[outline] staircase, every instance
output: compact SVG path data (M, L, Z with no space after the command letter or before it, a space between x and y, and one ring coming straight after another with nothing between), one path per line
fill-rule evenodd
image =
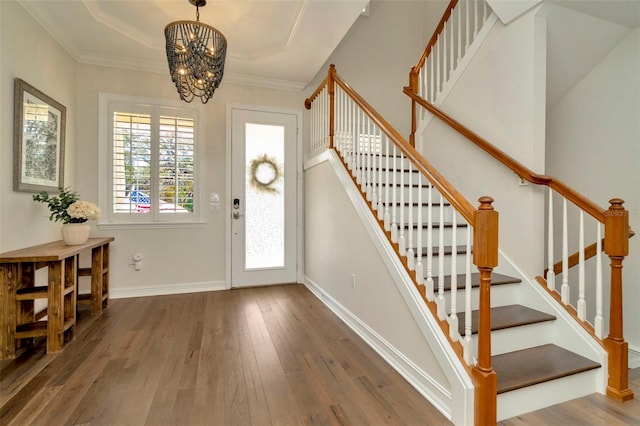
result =
M553 236L553 205L559 193L564 206L563 227L566 231L568 201L580 209L581 228L585 212L597 220L597 239L591 250L580 250L572 256L567 250L566 237L562 237L561 262L556 262L554 251L557 241L550 237L546 249L549 260L545 278L528 277L498 249L498 216L489 197L479 198L479 207L474 207L365 101L342 80L331 65L328 76L305 104L311 111L311 156L330 149L352 180L354 191L359 194L404 269L407 284L418 293L445 337L434 335L451 346L463 366L475 385L473 400L452 400L452 411L470 405L474 406L473 418L451 416L456 424L488 424L594 392L607 393L620 401L633 396L626 383L625 342L613 319L609 337L605 340L599 318L603 307L599 301L593 327L586 317L583 275L577 309L571 304L567 282L568 271L574 266L585 264L589 258L599 259L604 247L600 243L603 224L606 253L612 259L623 258L629 235L621 200L613 200L609 210L602 209L553 178L536 175L439 110L423 96L438 98L438 88L447 84L438 80L423 91L415 85L429 81L417 67L412 70L411 85L404 91L413 101L413 131L422 108L449 125L530 183L549 187L549 236ZM455 11L456 1L452 2L438 29L443 32L450 16L457 16L457 22L463 22L471 9L466 1L465 12ZM614 307L621 302L621 283L612 275L610 295ZM441 71L449 67L449 62L429 59L420 60ZM458 47L451 50L432 48L457 62L454 53L465 49ZM556 274L562 282L558 292L555 287ZM587 247L581 230L580 247ZM489 18L484 5L481 16Z

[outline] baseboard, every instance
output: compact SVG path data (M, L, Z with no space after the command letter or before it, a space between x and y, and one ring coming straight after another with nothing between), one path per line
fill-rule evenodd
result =
M640 367L640 348L636 347L631 347L630 345L628 352L628 365L630 369L636 368Z
M213 281L209 282L186 283L155 286L127 288L112 288L109 292L109 298L114 299L142 297L165 295L192 293L223 290L228 288L225 281Z
M311 279L305 275L304 285L321 301L357 334L412 386L436 408L446 416L451 405L452 393L444 388L414 363L342 305Z

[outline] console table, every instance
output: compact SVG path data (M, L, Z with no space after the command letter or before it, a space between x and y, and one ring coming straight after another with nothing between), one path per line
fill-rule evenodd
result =
M73 339L73 331L76 321L76 303L89 303L93 315L100 314L107 305L109 293L109 244L114 240L113 236L105 238L90 238L85 244L68 246L62 240L0 254L0 359L15 357L16 346L24 339L39 337L47 337L46 352L56 352L62 349L65 341ZM78 294L78 276L91 276L91 292L86 294ZM48 285L36 285L35 270L48 267ZM79 268L79 254L91 250L91 268ZM47 299L47 306L43 311L35 312L33 303L37 299Z

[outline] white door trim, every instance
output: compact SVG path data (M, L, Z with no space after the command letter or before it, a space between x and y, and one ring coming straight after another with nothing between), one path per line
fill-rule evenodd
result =
M275 113L282 113L296 115L298 131L296 137L297 148L296 153L296 168L297 222L296 227L297 237L297 283L304 283L304 213L303 208L304 204L303 193L303 145L302 141L303 129L303 113L301 109L294 109L252 104L234 103L226 103L226 149L225 196L222 201L225 205L224 211L225 217L225 231L226 257L225 266L226 270L225 277L225 289L231 289L232 279L232 268L231 245L232 234L231 217L232 213L231 198L232 191L231 187L232 169L232 109L241 109Z

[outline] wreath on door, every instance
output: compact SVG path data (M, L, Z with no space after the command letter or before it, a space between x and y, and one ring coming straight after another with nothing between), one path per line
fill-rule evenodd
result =
M249 170L250 184L255 188L260 191L268 193L278 193L278 190L274 186L283 176L282 170L275 159L265 154L263 154L251 161Z

